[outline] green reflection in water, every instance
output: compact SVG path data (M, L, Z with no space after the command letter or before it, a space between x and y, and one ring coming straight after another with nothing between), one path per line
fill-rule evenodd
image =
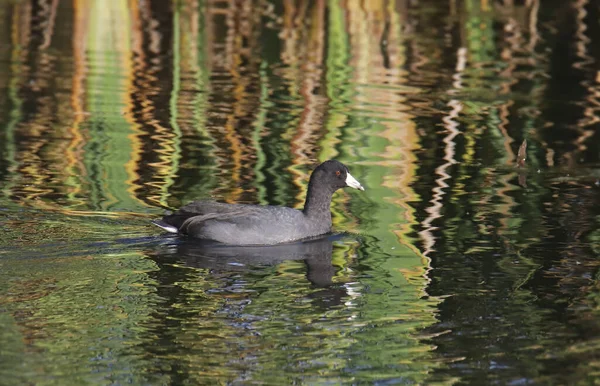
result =
M427 284L425 274L428 260L415 252L416 248L400 242L399 237L409 215L397 204L407 199L398 188L402 184L393 180L406 172L399 172L398 167L410 170L412 160L403 158L403 154L388 155L388 147L405 148L410 145L385 138L387 127L371 118L362 117L360 112L352 113L347 108L357 102L354 93L353 72L365 70L349 65L348 40L343 15L344 11L335 3L331 3L330 18L327 90L332 108L327 123L327 130L322 160L339 154L341 160L350 162L352 172L366 187L365 195L353 194L350 205L351 213L360 217L360 231L376 238L376 246L366 248L363 264L369 265L374 275L361 280L361 296L356 300L360 313L351 332L351 358L353 367L364 370L355 370L354 375L364 380L397 379L399 372L414 382L423 382L434 363L428 361L432 347L422 344L416 336L417 331L436 322L434 310L439 301L435 299L421 300ZM336 213L340 221L345 215L338 209ZM408 127L402 122L394 122L394 125ZM361 326L362 319L372 327ZM382 166L390 162L394 167ZM411 239L405 238L404 243L410 243Z
M0 68L4 74L15 74L11 77L7 78L7 91L8 95L7 102L5 106L6 110L2 115L6 117L6 123L3 122L2 139L2 153L3 161L7 163L6 171L13 171L17 168L18 164L16 157L17 153L15 137L15 131L22 118L21 110L22 102L18 94L21 78L16 74L19 74L20 60L23 52L20 46L15 45L11 50L7 50L10 54L3 62ZM16 176L6 176L2 182L2 193L6 196L10 196L16 180ZM9 11L9 7L0 7L0 16L3 19L7 18ZM3 36L13 38L9 31L10 23L5 23ZM7 39L4 43L8 45L11 42Z
M89 174L90 197L89 204L97 210L117 210L126 208L131 210L145 206L132 195L130 183L133 171L129 170L133 145L131 139L133 132L130 124L124 116L128 111L127 99L130 65L129 50L130 28L116 28L130 26L129 15L121 2L112 2L105 4L96 1L91 12L96 16L91 18L88 42L90 49L88 57L90 70L87 79L87 108L90 113L90 119L83 125L89 130L89 140L85 146L84 163Z
M219 159L217 141L209 128L210 103L211 87L209 66L210 46L206 32L205 13L205 5L201 1L196 4L190 5L178 1L174 17L178 20L181 42L177 43L181 58L178 61L180 66L184 66L188 72L180 71L177 75L179 84L179 90L172 90L171 99L175 98L175 92L181 94L178 101L184 101L183 94L194 93L190 103L172 106L171 111L180 111L186 113L184 117L180 115L177 123L183 133L180 142L180 156L174 184L169 190L168 206L175 208L196 199L209 197L219 184L218 176L219 172ZM193 83L181 78L188 76L192 77ZM193 118L189 120L185 117L189 114Z
M173 81L170 99L170 125L172 130L172 134L169 158L169 169L164 176L164 183L161 187L161 195L160 204L166 206L169 188L174 184L174 177L179 169L179 161L181 157L181 141L182 133L178 121L178 105L179 101L178 97L181 90L181 33L181 25L180 21L181 11L181 7L177 7L173 13L173 43L172 47L173 53L173 72L172 77Z
M21 258L3 258L0 262L1 270L0 279L2 316L4 329L0 339L3 374L10 375L16 383L33 382L39 384L105 382L109 380L116 383L141 383L150 381L145 371L152 359L146 358L140 346L143 342L140 324L153 312L156 301L154 284L145 273L156 268L150 260L140 259L140 253L111 253L101 256L76 255L71 257L33 259ZM162 382L166 380L159 377L151 381ZM15 367L10 372L8 366L12 363Z
M259 204L268 204L266 187L264 186L266 178L262 170L266 167L267 161L265 152L262 147L261 134L265 128L267 121L267 114L269 109L273 107L268 98L269 94L269 89L267 69L267 62L263 61L260 65L260 69L259 73L260 77L260 106L257 115L252 134L253 147L256 151L256 156L257 160L254 168L255 178L253 183L258 192L257 196Z
M329 50L326 58L327 68L326 76L327 84L326 92L330 100L329 104L330 106L329 115L325 124L327 130L322 142L322 149L320 161L324 161L338 156L336 149L336 145L340 140L340 132L339 127L345 124L346 116L344 113L347 109L347 103L350 99L352 90L349 86L352 67L348 66L349 56L348 38L344 21L343 9L338 2L331 1L329 4L328 43Z

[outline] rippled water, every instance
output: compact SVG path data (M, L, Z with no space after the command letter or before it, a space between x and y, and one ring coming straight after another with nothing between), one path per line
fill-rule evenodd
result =
M26 0L0 2L0 325L0 383L13 384L438 384L591 384L600 379L600 141L599 135L600 85L600 8L594 1L326 1L245 2L82 0L73 1ZM269 248L204 248L190 240L165 235L148 221L192 200L209 197L223 201L302 207L309 173L316 164L331 157L345 162L367 191L340 191L334 198L334 234L319 240Z

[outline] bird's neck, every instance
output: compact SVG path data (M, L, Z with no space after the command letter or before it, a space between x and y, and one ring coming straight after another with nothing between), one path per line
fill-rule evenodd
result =
M318 218L319 219L324 219L331 223L331 217L330 206L333 193L327 190L312 189L310 186L307 194L304 208L303 213L308 217L312 219Z

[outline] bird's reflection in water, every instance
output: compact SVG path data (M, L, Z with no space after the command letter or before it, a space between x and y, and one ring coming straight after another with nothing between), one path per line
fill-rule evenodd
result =
M335 242L347 237L341 234L336 234L292 243L267 246L231 246L219 243L192 239L176 239L167 250L163 249L158 253L152 256L158 263L176 260L180 264L196 268L208 269L214 275L234 273L254 272L261 267L277 265L290 260L304 261L306 265L306 276L313 286L319 290L312 292L309 297L315 305L326 308L341 304L348 295L343 284L333 283L335 268L332 264L332 256Z

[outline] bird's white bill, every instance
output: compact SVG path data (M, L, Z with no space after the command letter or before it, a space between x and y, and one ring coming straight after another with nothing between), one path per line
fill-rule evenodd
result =
M364 189L362 185L349 173L347 173L347 176L345 181L347 186L364 191Z

